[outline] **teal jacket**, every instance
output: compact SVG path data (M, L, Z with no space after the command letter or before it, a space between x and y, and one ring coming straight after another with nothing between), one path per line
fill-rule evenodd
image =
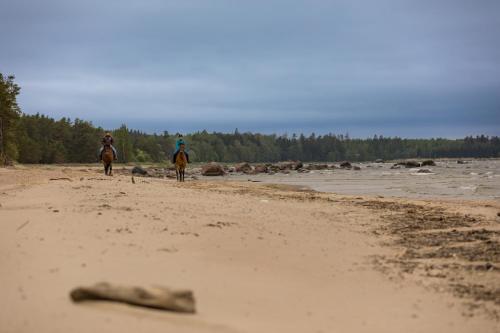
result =
M185 141L181 138L179 138L178 140L177 138L174 154L178 152L180 148L180 145L183 144L185 145L185 152L188 153L189 153L189 150Z

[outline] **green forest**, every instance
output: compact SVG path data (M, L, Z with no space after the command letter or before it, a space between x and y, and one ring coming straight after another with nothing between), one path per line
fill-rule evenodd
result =
M484 135L459 139L404 139L396 137L376 136L364 139L351 138L346 134L308 135L268 135L256 133L241 133L237 130L231 133L210 132L204 131L183 135L189 150L191 161L240 162L272 162L290 160L313 161L368 161L378 159L391 160L413 158L447 158L500 157L500 138L496 136L490 137ZM64 118L57 120L41 114L32 115L23 113L16 100L21 88L16 84L14 76L5 76L0 73L0 158L5 165L14 161L21 163L89 163L98 161L97 154L105 129L95 126L89 121ZM140 131L130 129L124 124L119 129L109 130L113 135L120 162L163 162L169 160L174 148L177 133L148 134Z

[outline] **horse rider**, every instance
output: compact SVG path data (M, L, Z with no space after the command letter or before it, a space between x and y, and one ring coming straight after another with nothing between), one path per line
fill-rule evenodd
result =
M183 141L183 136L180 134L178 134L178 137L176 141L176 145L172 160L175 165L175 163L177 155L181 149L181 145L183 150L185 155L186 155L187 162L189 163L189 155L185 150L186 144L184 140Z
M117 154L116 150L113 145L114 141L113 137L112 137L110 132L106 132L104 137L102 138L101 142L102 146L99 153L100 159L102 162L102 152L104 151L104 147L106 146L110 146L113 152L113 159L116 160L117 160Z

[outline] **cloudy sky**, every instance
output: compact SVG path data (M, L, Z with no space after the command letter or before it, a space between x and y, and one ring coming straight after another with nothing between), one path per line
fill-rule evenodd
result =
M19 100L24 112L90 120L97 125L113 128L125 123L130 127L150 132L188 132L197 130L278 132L348 133L352 136L363 137L378 134L407 137L459 137L472 134L500 135L500 0L347 0L343 1L287 0L136 0L0 0L0 73L15 74L22 90Z

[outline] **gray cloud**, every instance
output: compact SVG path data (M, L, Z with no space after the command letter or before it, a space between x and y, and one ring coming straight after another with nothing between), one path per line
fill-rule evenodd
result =
M67 116L93 120L96 124L112 127L125 123L147 131L208 129L229 131L235 128L268 132L349 132L361 136L380 134L408 136L459 136L478 133L500 134L500 70L500 46L494 34L500 30L499 2L486 0L473 2L464 0L420 1L401 0L361 1L164 1L4 1L0 5L0 27L3 49L0 53L0 72L15 73L22 88L20 101L24 111L29 113L42 112L56 117Z

